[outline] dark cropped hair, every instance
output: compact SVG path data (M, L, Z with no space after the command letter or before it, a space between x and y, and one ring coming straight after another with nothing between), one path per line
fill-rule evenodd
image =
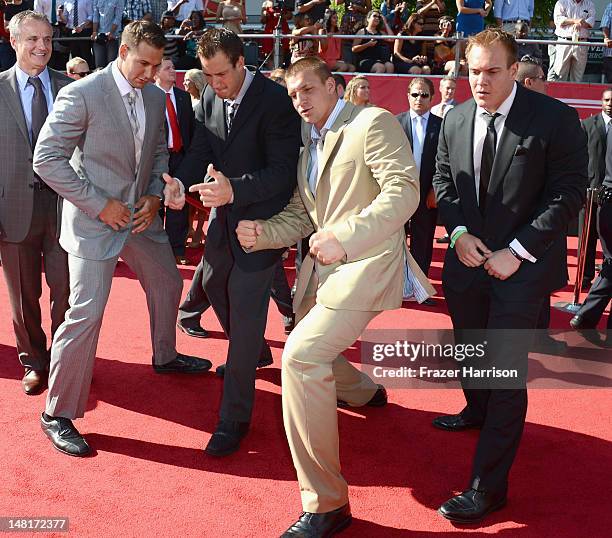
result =
M201 37L198 44L197 51L198 55L206 59L213 58L219 52L223 52L229 59L234 67L240 58L244 56L244 48L242 40L233 32L224 28L210 28Z
M160 26L153 22L142 20L137 20L126 25L121 35L121 43L127 45L131 48L137 48L140 43L143 42L157 49L163 49L166 44L166 39L163 31Z
M287 68L285 75L285 80L294 76L303 71L310 71L315 73L323 84L327 79L333 76L330 69L327 64L317 57L306 57L298 60Z

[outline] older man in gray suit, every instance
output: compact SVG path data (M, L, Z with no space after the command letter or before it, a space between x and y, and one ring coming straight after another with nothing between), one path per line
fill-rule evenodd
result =
M58 213L61 209L61 199L34 172L32 166L32 154L40 130L60 88L71 82L69 78L46 67L52 52L51 40L52 28L45 16L31 11L22 11L10 20L11 43L16 52L17 64L0 76L0 249L11 306L18 356L25 369L22 385L26 395L38 394L46 387L49 363L46 335L41 326L40 298L42 291L41 273L43 260L51 301L51 330L52 336L63 321L67 309L69 292L67 255L59 243Z
M85 456L91 449L70 420L83 417L89 392L98 337L115 267L120 256L136 273L145 291L149 308L153 350L153 364L156 372L200 373L209 369L211 362L177 353L175 326L182 285L169 242L158 214L164 183L161 176L167 169L168 159L165 134L165 100L163 92L150 83L157 68L161 64L165 40L162 30L155 23L135 21L124 28L118 59L104 70L72 84L59 93L55 108L40 134L34 157L34 170L65 199L60 242L68 253L70 276L70 306L52 344L47 407L41 418L42 429L58 450L73 456ZM166 195L173 200L178 199L179 184L167 176Z

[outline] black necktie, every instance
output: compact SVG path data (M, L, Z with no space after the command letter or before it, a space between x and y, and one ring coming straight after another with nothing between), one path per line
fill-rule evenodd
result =
M481 162L479 188L479 205L480 211L484 214L486 202L487 190L489 185L491 173L495 157L497 138L497 133L495 127L495 121L501 114L497 113L491 114L484 112L483 117L488 120L487 132L484 141Z
M606 147L605 164L605 173L604 184L607 186L612 186L612 125L609 125L607 131Z
M32 148L34 148L39 134L48 114L48 107L47 102L41 81L38 77L29 77L28 82L34 89L34 94L32 99L31 112Z

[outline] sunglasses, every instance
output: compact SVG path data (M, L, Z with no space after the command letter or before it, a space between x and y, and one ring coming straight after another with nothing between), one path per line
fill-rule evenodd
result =
M431 97L429 93L421 92L416 92L414 93L410 93L410 96L416 99L416 98L420 97L424 99Z
M91 74L91 71L88 71L84 72L72 72L71 74L80 77L78 78L83 78Z
M370 17L373 19L381 19L381 15L375 15L377 14L373 15Z

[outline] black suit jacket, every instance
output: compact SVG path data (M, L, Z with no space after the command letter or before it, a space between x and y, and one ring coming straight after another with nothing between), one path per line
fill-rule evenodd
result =
M234 230L240 220L267 219L281 211L287 204L296 186L297 178L297 166L300 144L300 120L284 88L257 72L236 113L231 132L227 135L223 100L216 96L212 88L207 86L196 109L196 127L192 143L175 176L182 180L186 187L204 181L207 167L209 163L228 177L232 185L234 196L233 203L211 210L207 239L218 244L229 240L235 261L243 269L259 270L275 264L281 251L273 250L245 253L239 244Z
M497 150L487 194L486 210L484 216L480 213L477 202L473 158L473 134L476 105L473 99L449 111L444 120L438 148L437 167L434 183L441 218L449 234L459 225L467 226L469 233L478 237L493 251L506 248L515 237L526 250L537 259L537 263L523 262L517 272L505 281L491 278L493 288L503 299L511 301L537 298L563 285L559 264L567 264L560 257L568 223L577 215L584 201L587 182L588 157L585 137L575 110L552 98L528 90L518 85L515 100L506 120ZM460 262L454 249L448 248L443 271L443 283L457 292L464 291L485 268L468 268Z
M606 172L605 158L606 154L607 136L604 120L600 112L599 114L589 117L582 121L582 126L587 136L589 160L588 173L589 187L598 188L603 182Z
M174 86L173 90L176 103L176 110L183 147L180 152L170 153L169 164L169 169L171 176L178 168L190 145L194 134L195 122L193 107L189 93ZM166 120L165 129L168 138L168 123Z
M424 204L428 193L432 186L432 182L435 171L435 166L438 141L440 131L442 123L442 118L430 113L428 118L421 163L419 179L420 189L420 203ZM396 116L409 139L411 148L413 147L412 131L410 111L407 111Z

